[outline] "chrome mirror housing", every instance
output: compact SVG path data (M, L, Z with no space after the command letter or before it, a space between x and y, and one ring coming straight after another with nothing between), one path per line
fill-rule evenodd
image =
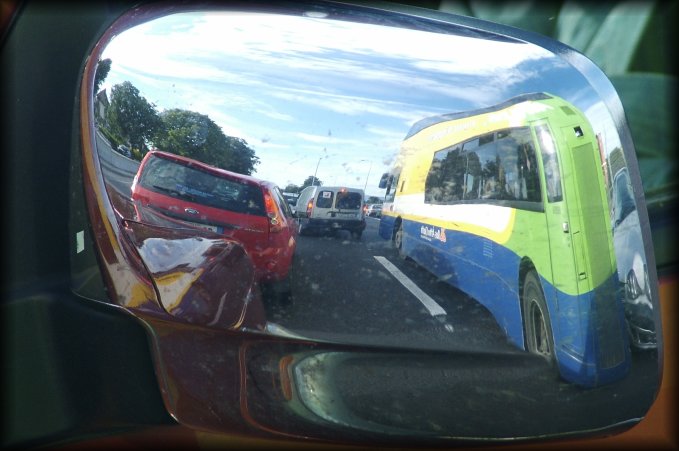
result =
M76 281L74 291L129 311L145 326L152 344L158 380L167 409L178 422L203 430L350 442L441 444L604 434L634 425L646 414L658 387L661 343L657 274L636 154L619 98L605 75L585 56L558 42L530 33L466 17L415 9L330 2L255 4L190 6L166 3L140 5L117 19L96 44L85 69L81 94L82 172L96 252L108 295L93 294ZM378 216L366 215L368 203L381 203ZM283 193L297 194L291 208Z

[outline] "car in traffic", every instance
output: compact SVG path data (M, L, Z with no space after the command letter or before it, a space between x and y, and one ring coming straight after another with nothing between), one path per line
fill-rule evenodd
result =
M290 207L291 210L293 214L295 213L295 209L297 200L299 196L299 193L296 193L284 191L282 194L284 198Z
M296 204L296 213L299 223L299 234L305 234L313 232L320 233L334 233L340 230L348 230L354 238L360 239L366 226L364 208L364 193L362 189L334 186L308 186L300 194Z
M613 177L612 189L613 237L614 245L617 252L617 261L618 277L624 291L623 301L624 305L625 317L632 346L638 349L652 349L657 346L656 333L654 325L654 315L648 269L644 256L643 240L640 232L639 217L627 168L621 168Z
M128 146L121 144L122 145L118 145L116 149L118 153L129 158L133 157L130 149Z
M381 217L382 209L382 204L370 204L372 205L368 205L366 211L366 215L370 217Z
M270 182L218 168L189 158L158 150L148 152L140 165L132 185L132 199L138 220L142 222L165 223L168 217L183 226L207 230L242 243L255 266L258 281L274 288L276 292L289 292L289 277L296 246L297 228L291 211L277 186Z

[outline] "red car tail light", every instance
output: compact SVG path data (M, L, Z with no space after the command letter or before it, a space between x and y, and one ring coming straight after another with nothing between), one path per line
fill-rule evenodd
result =
M269 193L264 193L265 206L266 212L269 219L269 232L274 233L282 231L281 216L278 208L273 198Z
M312 212L313 208L313 200L310 200L307 204L306 211L306 215L307 217L311 217Z

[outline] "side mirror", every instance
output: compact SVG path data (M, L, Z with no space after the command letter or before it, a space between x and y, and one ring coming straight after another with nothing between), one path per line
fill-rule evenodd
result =
M255 435L401 444L405 439L420 444L573 436L614 431L643 417L658 387L660 322L654 257L635 152L619 100L610 82L592 62L571 48L536 35L459 16L320 2L311 4L177 7L169 11L155 5L141 5L118 19L96 45L86 68L82 93L83 170L90 217L111 299L103 300L126 309L147 326L166 407L178 422L200 429L221 432L245 429ZM326 236L302 236L298 222L281 216L273 195L256 187L303 185L310 180L365 190L386 189L390 174L398 174L398 188L386 200L380 218L364 220L348 208L313 224ZM637 213L611 231L612 176L624 170L629 173ZM108 138L143 144L172 164L122 160ZM369 179L373 161L385 162L379 183ZM632 267L639 290L624 289Z

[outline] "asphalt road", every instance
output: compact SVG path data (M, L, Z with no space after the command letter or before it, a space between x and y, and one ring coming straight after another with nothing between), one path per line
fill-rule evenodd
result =
M353 239L347 231L340 231L334 236L301 236L298 240L296 260L293 268L292 305L279 303L272 299L266 299L270 320L302 335L324 339L394 346L404 346L428 349L493 349L504 352L512 352L516 350L508 341L489 312L480 304L423 270L410 260L404 261L399 258L389 242L379 238L377 231L379 219L368 217L366 230L360 240ZM402 284L402 279L426 290L424 295L417 290L411 291Z
M106 139L100 133L96 133L97 148L99 153L102 169L106 182L120 193L126 196L130 196L132 182L139 166L139 162L126 157L114 151Z

